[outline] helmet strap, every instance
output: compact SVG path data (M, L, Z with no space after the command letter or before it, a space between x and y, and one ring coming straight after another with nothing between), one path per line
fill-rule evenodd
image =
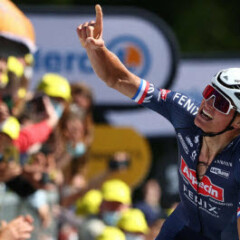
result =
M217 133L215 133L207 132L209 133L202 131L204 133L201 135L209 137L213 137L224 133L228 131L235 129L233 128L235 127L231 126L236 117L238 112L236 110L235 112L232 119L228 125L225 129Z

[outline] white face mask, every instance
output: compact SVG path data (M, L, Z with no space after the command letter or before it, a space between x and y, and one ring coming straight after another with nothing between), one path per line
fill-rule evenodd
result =
M118 221L119 220L121 215L119 211L108 211L104 212L102 216L103 216L103 220L107 225L112 226L116 226Z
M58 117L61 118L62 115L64 111L64 107L63 104L62 104L59 102L53 99L50 99L53 106L55 110Z
M27 79L31 80L31 79L33 75L33 67L29 66L26 66L24 70L24 74Z
M86 152L86 145L82 142L78 142L75 147L71 147L71 146L69 143L67 146L67 150L69 154L73 157L79 157L85 154Z
M145 240L144 236L140 235L138 235L130 233L127 233L125 234L126 240Z

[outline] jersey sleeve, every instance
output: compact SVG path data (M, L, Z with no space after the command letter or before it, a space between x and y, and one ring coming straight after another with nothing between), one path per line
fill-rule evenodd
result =
M240 188L238 188L238 193L237 197L238 195L238 199L237 212L237 218L240 218Z
M139 104L141 104L145 107L149 108L155 111L163 116L170 121L175 128L177 128L189 126L189 123L193 124L193 120L198 111L199 107L199 103L192 99L186 95L181 93L165 89L157 89L154 85L143 79L142 78L138 89L132 100Z
M238 198L238 203L237 214L237 218L239 218L240 216L240 194L237 195L239 195Z

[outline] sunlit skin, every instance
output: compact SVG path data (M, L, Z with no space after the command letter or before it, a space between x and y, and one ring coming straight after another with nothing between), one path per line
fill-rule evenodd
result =
M203 99L200 106L198 113L194 121L195 125L202 129L205 132L217 133L225 129L233 118L235 110L231 110L228 115L222 113L216 109L215 109L213 105L214 101L214 98L212 98L207 101ZM213 119L208 119L203 116L202 111L204 111L209 114L212 118Z
M67 138L75 143L83 140L84 132L84 125L82 121L78 119L70 119L66 124L64 133Z
M91 101L88 97L83 94L73 94L72 97L73 98L73 102L74 102L80 107L86 110L88 110L89 109L91 105Z
M110 211L121 211L129 208L129 205L121 203L122 202L111 201L107 201L103 200L101 204L100 209L101 212Z

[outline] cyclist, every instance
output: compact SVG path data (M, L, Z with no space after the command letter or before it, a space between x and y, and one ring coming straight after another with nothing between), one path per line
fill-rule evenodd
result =
M237 210L239 206L240 170L240 69L233 68L220 71L214 76L203 92L203 101L199 103L183 94L163 89L157 89L152 84L128 71L127 69L113 53L106 48L102 35L103 29L103 15L100 5L96 5L96 21L87 22L79 25L77 31L81 44L85 49L95 72L108 86L131 98L136 102L157 112L167 118L175 128L180 151L179 168L179 190L181 201L176 209L165 222L156 240L184 239L201 240L238 239L237 226Z

